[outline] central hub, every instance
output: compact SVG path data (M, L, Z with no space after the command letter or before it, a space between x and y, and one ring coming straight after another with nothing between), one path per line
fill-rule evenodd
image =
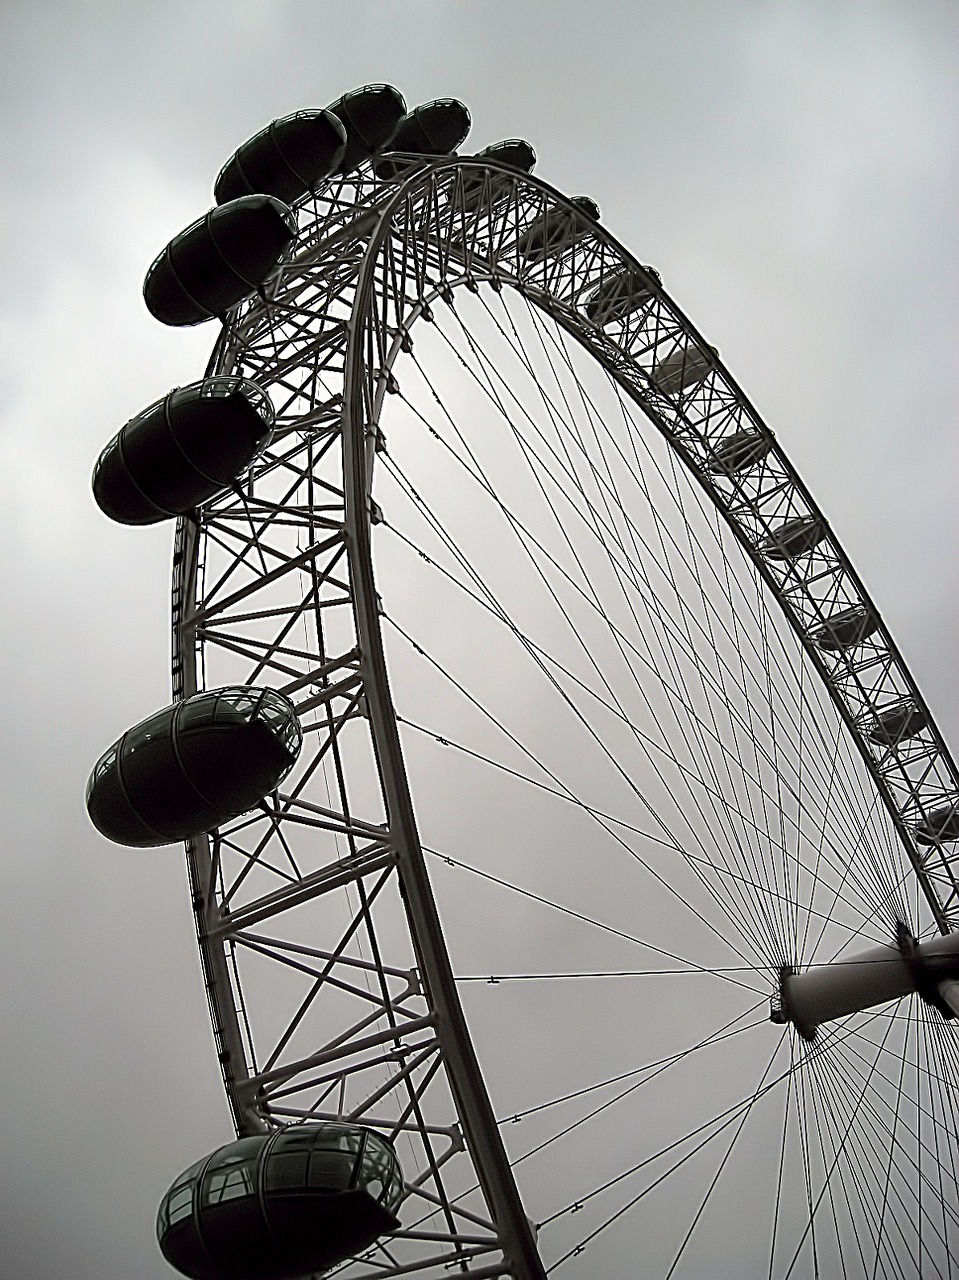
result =
M959 933L952 933L919 943L904 924L899 924L895 942L797 972L789 968L781 969L779 1002L772 1007L771 1020L778 1023L792 1022L803 1039L813 1041L820 1025L916 993L948 1018L959 1016Z

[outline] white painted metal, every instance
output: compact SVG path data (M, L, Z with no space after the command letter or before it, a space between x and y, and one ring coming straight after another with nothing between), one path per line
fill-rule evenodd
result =
M785 975L782 986L783 1008L802 1034L810 1038L820 1025L932 987L951 989L956 985L959 972L959 934L954 933L944 937L934 938L906 951L895 945L872 948L854 955L841 957L831 964L822 964L801 973Z

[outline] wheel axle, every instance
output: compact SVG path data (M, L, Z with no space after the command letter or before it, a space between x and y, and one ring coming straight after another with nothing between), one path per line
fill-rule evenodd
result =
M915 993L934 1006L947 1018L959 1017L959 933L941 936L919 943L906 926L900 924L894 944L881 946L799 972L785 966L781 972L779 998L772 1005L771 1020L777 1023L792 1022L803 1039L813 1040L821 1024Z

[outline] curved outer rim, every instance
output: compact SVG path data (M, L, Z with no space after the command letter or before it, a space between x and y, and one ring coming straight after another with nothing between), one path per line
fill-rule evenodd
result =
M510 272L503 255L472 268L468 253L453 254L447 242L445 261L458 269L428 296L484 278L514 287L549 314L604 366L667 440L714 503L779 604L827 688L860 753L902 841L941 933L955 926L959 893L955 870L939 845L924 857L917 848L910 825L959 791L957 769L899 652L882 622L870 642L868 666L887 682L866 686L861 669L842 652L832 668L815 642L811 615L820 627L827 617L790 561L782 569L765 559L760 546L786 511L818 517L827 533L818 551L829 555L832 572L845 589L844 600L879 614L815 502L761 419L717 358L710 374L735 403L736 412L727 414L729 436L746 425L772 442L770 453L780 471L778 518L770 526L754 507L737 506L738 476L724 489L702 465L722 436L705 436L667 396L659 395L632 355L582 315L552 285L538 286L535 270ZM346 384L342 421L348 546L355 596L354 606L374 736L394 833L406 856L405 884L417 900L409 909L413 937L445 1041L444 1052L477 1169L502 1230L505 1218L514 1225L503 1237L504 1248L519 1276L543 1276L541 1263L509 1169L462 1014L419 846L386 671L370 554L370 490L376 421L388 371L400 348L403 324L377 371L367 366L368 317L377 257L398 216L418 199L436 209L435 186L467 170L513 184L512 208L519 194L572 218L578 213L568 199L544 182L488 160L451 158L422 163L374 210L377 222L359 269L347 335ZM224 944L205 929L217 904L204 900L200 887L208 878L212 855L205 835L187 844L188 860L203 970L224 1080L238 1132L253 1133L266 1127L244 1082L248 1073L238 1011ZM181 517L176 536L173 597L173 697L186 697L197 688L196 647L180 623L195 608L199 541L196 521ZM897 748L876 748L862 731L864 713L888 704L890 692L911 697L926 716L922 753L910 741L906 764ZM578 243L581 258L592 248L626 268L645 275L645 268L598 224L591 224ZM685 341L706 350L705 339L650 276L655 300L667 306ZM214 349L207 375L216 371L230 341L225 327ZM941 897L928 871L937 856L936 872L948 889ZM581 298L597 286L598 277L576 283ZM428 299L424 293L405 321L415 321ZM858 706L845 692L844 678L861 695ZM743 523L744 513L759 517L759 527ZM562 251L535 265L549 269ZM365 376L376 384L371 404Z
M529 280L506 271L500 255L488 274L514 287L549 314L606 368L667 440L719 511L779 604L823 682L848 729L895 826L940 931L945 934L955 927L959 888L956 870L938 845L924 856L917 846L912 827L938 805L959 795L959 771L903 658L855 569L833 534L829 522L744 393L718 359L713 360L713 373L734 396L739 410L735 430L744 420L772 444L771 450L782 473L778 510L782 510L784 490L790 513L797 509L818 521L826 533L816 552L833 560L832 570L844 587L842 608L858 606L880 621L876 634L870 638L865 662L842 650L833 666L815 642L815 634L829 618L788 559L780 570L763 554L762 545L780 522L769 524L760 516L759 530L745 524L731 494L723 490L702 464L719 440L708 441L687 422L670 423L647 377L641 390L625 372L604 332L555 295L529 286ZM517 190L528 188L547 197L550 204L572 218L578 214L570 200L541 181L491 163L453 159L437 162L408 178L382 211L380 226L372 238L360 274L351 325L349 370L358 377L364 332L357 319L369 306L375 258L389 232L394 213L443 175L477 167L511 177ZM861 678L866 666L884 668L886 687L911 698L925 715L929 743L922 754L909 739L892 748L872 744L863 731L864 718L888 705L881 692L870 691ZM580 213L578 225L619 259L619 267L646 276L655 297L667 302L687 339L705 352L709 344L644 267L599 224L586 222ZM357 398L344 414L348 452L359 447L362 405ZM383 400L382 378L400 349L398 337L383 364L378 400ZM939 895L930 875L931 867L948 882L948 894ZM470 278L469 266L461 280L444 279L432 297ZM844 692L846 684L861 695L858 707ZM807 604L805 619L797 606L797 595ZM901 758L907 752L913 777L908 774ZM934 771L946 781L935 784ZM598 281L579 291L587 294ZM937 852L941 866L934 867Z
M359 276L350 323L344 384L343 445L347 540L361 665L381 780L387 799L388 819L414 945L459 1114L476 1172L496 1223L503 1251L514 1275L525 1280L545 1280L546 1275L529 1222L524 1211L465 1020L421 848L388 679L372 565L370 506L374 435L369 429L364 411L366 334L365 313L372 295L373 275L380 244L389 231L390 205L385 211L365 255Z

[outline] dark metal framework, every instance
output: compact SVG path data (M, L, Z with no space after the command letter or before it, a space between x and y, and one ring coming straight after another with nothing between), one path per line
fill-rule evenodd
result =
M296 774L257 813L187 847L193 902L214 1029L226 1090L240 1134L306 1118L351 1118L409 1138L417 1167L407 1170L410 1224L438 1211L442 1228L409 1225L355 1267L354 1275L441 1275L451 1266L472 1277L545 1275L505 1154L462 1013L417 834L384 659L370 549L371 526L380 516L371 496L383 405L396 386L394 365L435 308L455 304L457 290L514 289L547 314L601 364L662 434L713 502L776 599L838 707L901 839L930 910L942 933L959 924L958 862L949 844L917 845L914 827L959 796L957 770L890 636L828 524L771 434L703 338L644 268L601 227L548 185L485 162L453 159L425 164L412 158L406 177L384 182L364 170L303 202L296 251L263 293L228 318L207 372L251 377L269 392L278 418L273 443L238 487L178 526L173 563L174 698L184 697L233 673L275 686L295 701L308 744ZM584 305L600 284L625 271L649 282L650 299L643 307L591 321ZM883 745L867 736L881 710L905 701L923 712L921 732ZM819 643L831 620L857 609L877 625L859 643L830 650ZM823 535L797 554L777 555L777 531L801 519ZM761 440L754 463L739 470L716 463L739 439ZM281 997L240 972L256 960L283 976L289 990ZM378 921L406 918L406 937Z

